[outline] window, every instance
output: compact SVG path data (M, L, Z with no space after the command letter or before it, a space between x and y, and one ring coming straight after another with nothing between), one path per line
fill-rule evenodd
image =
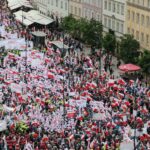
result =
M115 30L115 20L113 18L112 23L112 30L116 31Z
M121 15L124 15L124 5L121 5Z
M71 4L71 12L73 15L73 6Z
M79 16L81 16L81 8L79 8L78 12L79 10Z
M75 7L75 14L77 14L77 7Z
M107 18L105 16L104 21L104 26L107 27Z
M139 31L136 31L136 39L139 40Z
M134 37L134 29L132 29L132 34Z
M113 12L115 12L115 11L116 7L115 9L116 6L114 1L113 6Z
M146 27L149 27L150 23L150 19L148 15L146 18Z
M136 23L139 23L140 17L139 13L137 13L136 16Z
M56 0L56 7L58 7L58 0Z
M116 31L120 32L119 31L119 22L117 22L116 29Z
M69 9L68 8L67 5L67 1L65 4L65 10Z
M119 15L120 11L120 6L118 2L117 7L117 12Z
M128 34L130 34L130 28L128 28Z
M106 11L107 9L107 0L105 0L104 7Z
M136 13L132 12L132 20L134 23L135 14Z
M108 22L108 28L112 29L111 28L111 19L109 17Z
M146 38L146 44L149 44L149 35L147 33Z
M124 25L122 23L120 27L121 27L121 30L120 30L122 34L124 30Z
M109 2L109 11L111 11L111 2Z
M63 10L63 1L61 1L61 7Z
M141 25L144 25L144 15L142 15L141 18Z
M128 20L130 20L130 10L128 10L127 17L128 15Z
M141 41L144 42L144 33L141 33Z
M148 0L148 4L147 4L150 9L150 0Z

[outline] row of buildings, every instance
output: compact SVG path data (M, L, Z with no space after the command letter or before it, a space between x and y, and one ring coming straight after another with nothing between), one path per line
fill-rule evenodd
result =
M52 15L56 17L61 18L70 14L71 14L76 18L85 18L89 20L92 18L97 19L95 20L100 21L103 23L104 29L106 32L110 29L112 29L115 33L118 38L124 34L132 34L136 40L140 42L142 48L150 50L150 0L31 0L33 6L37 9L42 13L46 15Z

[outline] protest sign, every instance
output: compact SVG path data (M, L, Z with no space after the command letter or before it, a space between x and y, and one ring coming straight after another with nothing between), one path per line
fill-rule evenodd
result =
M0 120L0 132L6 130L7 128L7 126L6 121L2 120Z

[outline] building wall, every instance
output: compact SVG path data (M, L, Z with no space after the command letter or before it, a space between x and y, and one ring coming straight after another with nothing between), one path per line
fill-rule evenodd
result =
M116 36L119 37L126 33L125 21L126 19L126 0L103 0L103 11L102 22L104 27L104 31L107 32L108 32L110 28L111 29L115 32Z
M49 15L53 14L53 15L58 17L59 18L63 17L68 16L69 12L69 6L68 1L70 0L31 0L33 1L33 5L42 13L47 14L45 15Z
M135 39L139 41L142 48L150 50L150 0L128 0L127 5L127 23L127 33L131 34L133 35Z
M69 14L71 14L76 18L78 19L82 17L82 0L70 0L69 3Z
M47 15L48 11L47 13L47 0L32 0L32 2L33 6L43 14Z
M47 4L47 8L50 14L54 14L54 16L58 16L58 18L62 18L63 17L68 16L69 12L69 0L46 0L49 2Z
M83 0L82 7L83 11L82 12L82 17L85 18L89 20L93 18L98 21L102 21L102 0Z

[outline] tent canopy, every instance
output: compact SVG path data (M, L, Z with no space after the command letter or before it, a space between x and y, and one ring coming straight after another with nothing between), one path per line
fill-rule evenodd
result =
M62 49L65 48L63 49L68 49L69 47L62 42L60 41L52 41L51 44L53 44L57 46L58 48Z
M27 19L26 16L26 12L25 12L21 10L19 11L18 11L14 13L15 15L16 20L17 20L26 26L28 26L34 23L34 22Z
M37 11L36 10L32 10L27 12L20 10L14 13L16 17L16 19L20 21L22 23L28 26L29 25L33 23L37 23L43 25L47 25L53 22L54 20L49 17L46 16L41 14Z
M133 64L122 64L124 65L120 65L119 68L121 71L128 72L137 71L141 69L140 67Z
M22 7L33 8L29 1L27 0L8 0L8 5L11 10L12 10Z

